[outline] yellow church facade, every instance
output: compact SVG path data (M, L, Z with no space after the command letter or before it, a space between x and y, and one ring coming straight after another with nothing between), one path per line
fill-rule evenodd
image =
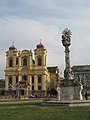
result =
M53 88L55 88L57 80L56 81L57 73L56 71L59 70L58 67L54 67L53 69L55 70L52 72L49 71L53 68L51 67L47 67L46 62L47 55L47 51L44 46L41 42L37 45L36 46L36 50L35 48L34 53L30 50L23 50L21 51L16 49L16 47L14 45L10 46L8 51L6 53L6 61L5 78L5 89L6 93L11 94L17 94L18 96L22 95L26 96L30 96L31 94L39 96L46 96L47 94L47 90ZM55 77L53 78L52 79L53 73ZM33 58L34 56L34 60ZM58 73L59 75L59 72Z

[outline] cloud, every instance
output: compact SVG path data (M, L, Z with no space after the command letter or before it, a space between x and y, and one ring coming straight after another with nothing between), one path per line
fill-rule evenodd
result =
M5 53L11 45L14 40L17 49L20 50L25 49L29 49L30 51L30 49L34 50L36 46L39 42L40 39L42 39L42 42L47 50L48 54L48 59L53 58L55 58L55 60L51 62L51 60L49 60L47 61L47 65L52 65L50 66L54 65L53 66L57 64L58 66L58 63L56 63L57 60L58 59L53 56L58 52L59 54L59 50L58 47L60 47L60 44L57 44L60 42L59 35L58 37L59 32L57 28L57 26L53 25L46 25L37 21L25 19L20 18L16 17L12 17L14 18L9 18L1 19L0 22L0 33L3 33L0 36L0 40L1 56L4 56L0 58L2 62L4 58L5 60ZM4 61L3 66L5 66L5 62ZM2 64L1 62L0 65ZM4 70L3 68L2 71Z
M62 41L61 34L64 28L68 27L72 32L72 44L70 48L71 52L70 51L71 61L71 65L80 64L90 64L89 59L90 61L89 53L90 49L89 44L90 46L90 32L89 34L90 28L90 1L88 0L87 1L83 0L71 0L67 1L57 0L37 0L26 0L4 0L0 1L0 52L0 66L2 69L0 72L1 73L0 77L4 76L5 61L5 53L8 49L9 47L12 43L14 41L17 48L18 49L22 50L23 49L35 49L36 45L38 44L40 39L42 39L42 42L46 48L48 53L48 58L47 62L48 66L52 66L57 65L60 67L60 70L63 70L65 66L64 57L64 48L62 45Z
M2 69L1 74L1 76L5 77L4 76L5 62L2 61L5 61L5 53L11 45L14 40L15 44L15 45L18 50L27 49L31 50L30 49L34 50L40 39L42 39L42 42L47 50L47 65L50 66L59 66L59 67L61 71L65 68L64 53L64 48L61 41L62 40L61 35L62 31L65 27L65 25L64 24L59 27L60 26L52 24L48 25L43 23L39 21L31 20L13 16L14 17L7 17L3 19L0 19L0 33L2 33L0 36L0 46L1 52L0 57L1 55L1 61L0 65ZM89 26L88 29L79 29L87 26L83 25L77 26L81 23L77 21L77 24L74 25L72 22L72 25L69 27L73 28L71 29L72 33L72 44L70 48L71 52L70 51L71 60L71 64L72 66L76 64L89 64L89 60L90 58L88 55L89 48L90 42L90 36L88 30L89 30ZM68 21L67 22L68 24Z
M0 79L5 78L4 75L5 77L5 71L4 73L5 67L5 62L6 64L5 57L5 53L4 52L0 50Z
M83 19L86 15L87 18L87 14L89 17L90 15L89 9L90 3L89 1L79 0L76 1L72 0L67 1L57 0L58 1L52 0L47 1L49 0L44 1L46 0L38 0L38 3L37 0L10 0L6 1L8 0L2 0L4 1L0 1L0 17L12 16L25 17L23 18L33 19L46 22L48 23L48 20L52 21L52 19L76 19L82 17Z

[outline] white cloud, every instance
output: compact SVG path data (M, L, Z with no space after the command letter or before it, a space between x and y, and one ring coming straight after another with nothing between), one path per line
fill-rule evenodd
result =
M48 54L47 65L50 66L54 66L58 65L62 72L65 66L64 57L64 48L61 41L61 35L62 31L65 27L65 25L63 25L60 27L57 26L59 25L50 25L44 24L38 21L26 19L24 19L17 17L7 17L9 18L0 19L0 33L2 33L0 36L0 37L1 59L0 65L2 69L1 74L1 76L4 76L5 62L2 61L5 61L5 53L8 49L9 47L12 43L12 41L14 41L16 45L16 48L20 50L23 49L30 49L34 50L40 39L42 39L42 42L47 50ZM76 22L78 23L74 25L73 22L71 28L72 26L73 32L71 29L72 33L72 42L70 55L71 57L71 64L72 66L76 64L89 64L89 60L90 58L88 55L90 40L89 41L90 36L87 31L87 30L80 29L80 28L84 28L86 26L79 26L81 27L75 31L79 24L79 22Z
M90 64L90 58L89 53L90 49L89 45L90 45L90 17L90 1L88 0L87 1L83 0L71 0L67 1L57 0L38 0L38 4L36 0L2 0L4 1L0 1L0 68L2 68L0 76L4 76L3 72L4 70L5 62L5 53L8 49L8 48L12 43L12 41L14 41L16 45L17 49L35 49L35 47L39 42L40 39L42 39L42 42L46 48L48 52L48 60L47 64L52 66L55 65L61 66L59 67L62 71L65 65L64 62L64 47L62 46L61 37L62 30L67 27L72 30L72 42L70 55L71 57L71 65L80 64Z
M6 64L5 57L5 53L2 51L0 51L0 80L2 78L6 78L4 77L5 75L5 71L4 73L5 67L5 62Z
M1 54L3 54L1 58L3 62L3 59L5 59L5 53L8 49L10 45L11 45L13 41L15 42L17 50L18 49L30 49L34 50L36 46L39 42L40 39L42 39L42 42L47 50L48 54L48 58L47 65L52 65L50 66L58 65L57 60L58 62L58 55L56 55L57 51L59 54L60 50L59 52L60 46L60 40L58 35L59 31L58 32L57 26L51 25L46 25L37 21L24 19L19 18L16 17L12 18L8 18L1 20L0 19L0 24L1 28L0 31L2 34L0 36L1 41L0 42L0 48L2 48ZM56 59L53 61L51 61L51 59ZM4 61L3 66L5 66L5 62ZM56 56L56 57L54 56L55 54ZM1 62L0 65L2 64ZM58 48L59 46L59 50Z

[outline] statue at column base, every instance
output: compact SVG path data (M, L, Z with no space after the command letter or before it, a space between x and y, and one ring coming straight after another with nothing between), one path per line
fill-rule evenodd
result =
M60 99L63 100L83 100L82 92L83 88L83 86L80 81L74 79L68 80L64 79L60 85Z
M60 101L60 85L61 84L57 83L56 92L57 90L57 100Z

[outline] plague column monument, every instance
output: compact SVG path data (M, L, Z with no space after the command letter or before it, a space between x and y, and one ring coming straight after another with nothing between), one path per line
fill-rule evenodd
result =
M68 84L68 82L71 78L71 71L70 64L70 60L69 51L70 53L69 47L71 44L71 31L66 28L62 33L62 43L65 48L65 59L66 67L64 72L64 76L66 81L65 80L66 83L64 84Z
M80 93L81 87L81 82L77 80L75 80L72 76L71 68L70 63L70 54L69 56L70 51L69 48L71 44L71 31L67 28L63 30L62 35L62 43L65 48L65 62L66 64L64 72L64 79L60 87L60 99L63 100L76 100L74 99L79 100L81 99L81 91Z

